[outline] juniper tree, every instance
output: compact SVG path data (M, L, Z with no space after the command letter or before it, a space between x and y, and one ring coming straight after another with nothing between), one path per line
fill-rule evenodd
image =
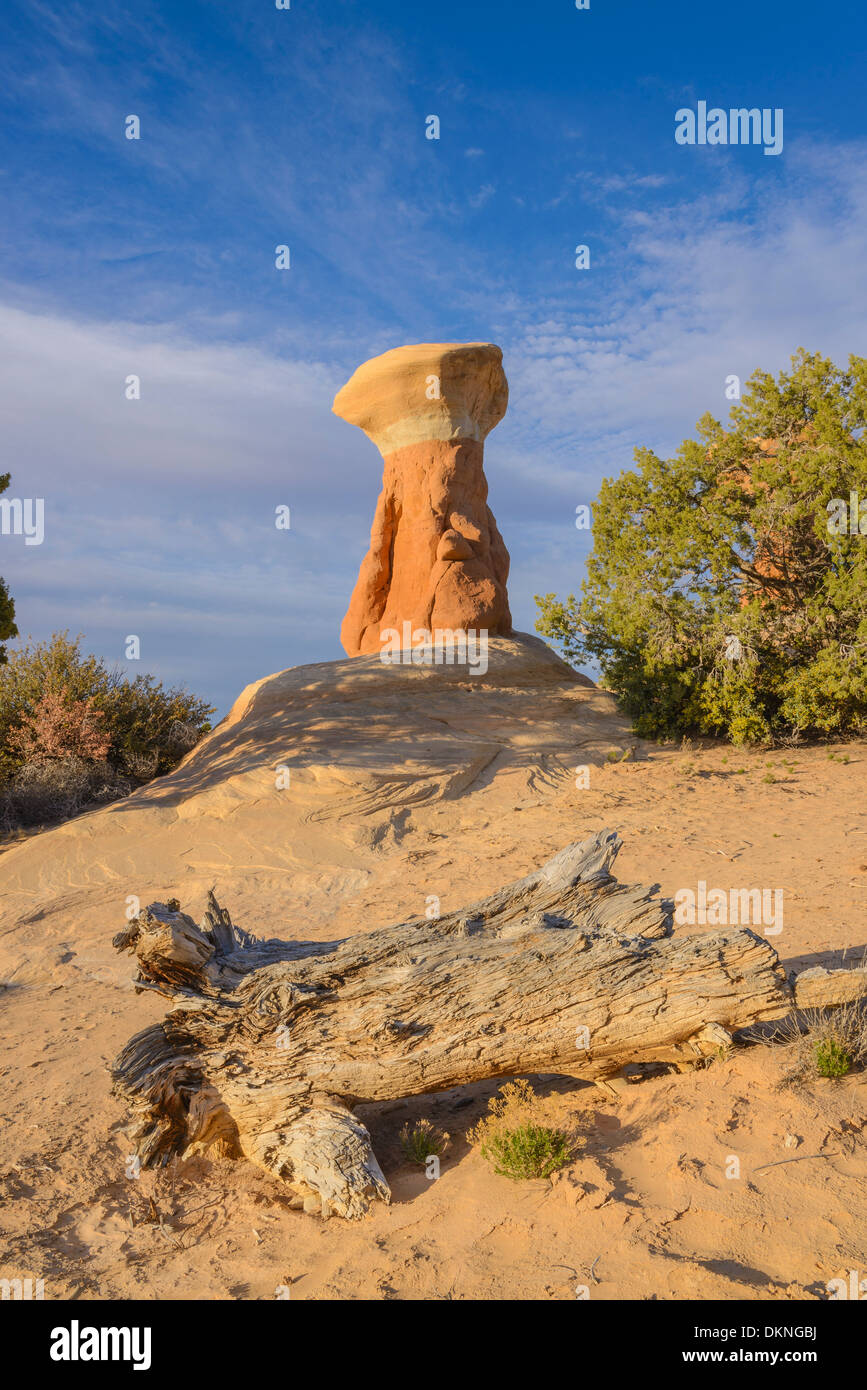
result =
M724 735L739 743L802 735L864 734L867 721L867 358L850 357L847 370L800 348L788 373L755 372L725 426L707 413L697 425L697 438L684 440L673 458L663 460L648 448L635 449L635 468L604 482L593 508L593 546L580 596L537 595L537 630L560 643L569 661L597 666L642 735L651 737L691 732Z

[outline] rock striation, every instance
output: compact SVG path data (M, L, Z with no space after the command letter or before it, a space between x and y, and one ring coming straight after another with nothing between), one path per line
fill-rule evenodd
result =
M370 547L362 563L340 635L349 656L381 651L384 633L411 631L485 631L490 635L510 635L512 628L506 586L510 559L487 500L488 489L483 467L484 439L505 414L509 394L499 347L486 343L417 344L392 350L361 365L334 399L333 413L362 429L380 450L384 461L383 484L372 525Z

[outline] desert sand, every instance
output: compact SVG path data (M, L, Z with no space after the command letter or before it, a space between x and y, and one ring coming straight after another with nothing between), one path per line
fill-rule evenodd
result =
M0 994L3 1021L0 1276L44 1278L47 1298L271 1299L288 1289L293 1299L574 1299L582 1285L593 1299L826 1299L826 1282L867 1268L866 1082L862 1075L785 1087L786 1049L754 1045L696 1071L650 1077L615 1097L566 1076L531 1076L551 1122L572 1127L582 1138L575 1161L551 1180L517 1183L495 1174L464 1139L497 1083L363 1108L393 1196L360 1221L326 1220L290 1209L284 1185L245 1161L198 1155L160 1171L127 1177L129 1115L111 1093L107 1066L133 1033L165 1015L165 1000L131 987L132 965L110 945L132 905L174 897L197 919L212 884L238 924L260 936L328 941L421 914L433 894L446 912L532 870L562 846L608 825L625 840L615 871L622 882L658 883L666 897L701 880L718 887L782 886L786 924L772 943L787 966L858 964L864 956L867 876L866 748L850 743L832 760L826 748L744 752L711 743L686 749L637 741L609 695L567 668L538 638L492 638L485 676L450 667L385 666L373 655L290 669L248 686L221 725L174 772L121 801L9 845L0 857ZM430 1182L400 1154L401 1125L424 1115L453 1136L439 1179ZM740 1159L740 1179L725 1176L731 1155Z

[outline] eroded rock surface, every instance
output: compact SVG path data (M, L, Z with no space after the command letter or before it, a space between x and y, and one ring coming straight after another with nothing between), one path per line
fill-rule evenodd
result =
M486 631L490 635L508 635L512 629L506 587L510 559L487 500L487 483L482 465L485 436L504 416L509 396L500 349L492 344L423 344L395 349L363 364L334 399L334 413L363 429L384 456L383 485L372 526L370 548L364 559L340 633L348 655L381 651L384 632L403 632L405 622L415 631Z

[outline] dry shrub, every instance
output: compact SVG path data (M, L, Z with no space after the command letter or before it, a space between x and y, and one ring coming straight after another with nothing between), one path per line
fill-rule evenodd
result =
M406 1160L424 1166L429 1156L443 1156L448 1149L450 1138L449 1134L438 1129L427 1118L422 1118L413 1125L405 1124L400 1133L401 1147Z
M44 693L30 713L26 714L18 727L11 731L8 740L8 748L25 766L50 760L72 759L95 762L105 760L111 744L111 735L105 727L105 713L96 707L92 699L78 700L71 698L66 687L59 691Z
M36 761L24 765L15 775L0 786L0 833L11 833L20 827L44 824L74 815L88 805L114 800L129 793L133 785L106 762L88 762L80 758L71 758Z

